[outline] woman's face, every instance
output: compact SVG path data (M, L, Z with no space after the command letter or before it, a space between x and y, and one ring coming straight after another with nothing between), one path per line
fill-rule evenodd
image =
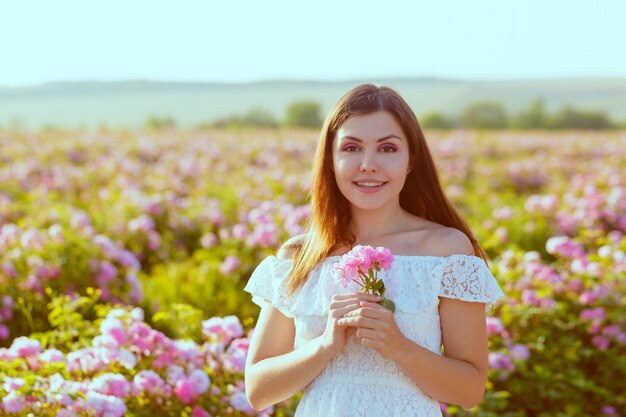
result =
M333 143L333 169L339 189L354 208L367 209L376 209L391 204L399 204L399 195L404 185L409 167L409 144L400 126L390 112L378 111L373 113L352 116L343 123L338 130Z

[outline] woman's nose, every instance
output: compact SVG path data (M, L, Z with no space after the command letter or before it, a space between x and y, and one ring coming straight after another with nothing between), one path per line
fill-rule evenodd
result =
M364 152L363 154L363 158L361 162L360 171L363 172L376 172L377 170L377 164L375 158L375 156L368 152Z

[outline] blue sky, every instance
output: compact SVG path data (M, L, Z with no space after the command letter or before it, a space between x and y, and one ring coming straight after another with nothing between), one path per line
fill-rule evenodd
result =
M464 79L505 79L603 77L626 77L626 1L529 0L513 2L498 0L455 1L441 0L419 1L342 1L338 0L304 1L183 0L166 2L155 0L65 1L3 1L0 31L0 86L32 85L50 81L147 79L151 80L240 82L270 79L297 79L338 80L374 77L434 77Z

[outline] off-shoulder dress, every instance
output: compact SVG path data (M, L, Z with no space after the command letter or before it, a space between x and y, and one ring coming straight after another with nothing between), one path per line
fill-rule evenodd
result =
M344 348L306 388L295 413L295 417L379 417L441 417L440 404L421 390L402 370L395 362L385 359L375 351L359 343L355 337L351 337ZM407 338L437 354L442 355L440 318L438 310L439 296L471 302L485 303L487 309L504 295L495 278L481 258L468 255L432 256L396 255L390 271L381 271L387 289L386 297L394 301L396 308L394 317L400 329ZM252 294L252 300L260 305L267 301L286 316L294 319L296 331L294 345L295 349L322 334L326 326L328 306L333 295L358 291L359 286L345 288L336 283L332 268L340 260L339 256L328 257L311 271L304 285L290 297L286 290L286 279L293 261L269 255L256 268L244 290Z

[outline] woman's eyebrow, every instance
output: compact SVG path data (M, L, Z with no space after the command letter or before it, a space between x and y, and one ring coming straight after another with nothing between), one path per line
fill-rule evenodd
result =
M376 143L377 142L382 142L388 139L395 138L401 140L401 138L396 135L391 134L381 138L377 139ZM343 135L343 139L349 139L358 142L362 143L364 141L360 139L349 135L345 135L344 137Z

